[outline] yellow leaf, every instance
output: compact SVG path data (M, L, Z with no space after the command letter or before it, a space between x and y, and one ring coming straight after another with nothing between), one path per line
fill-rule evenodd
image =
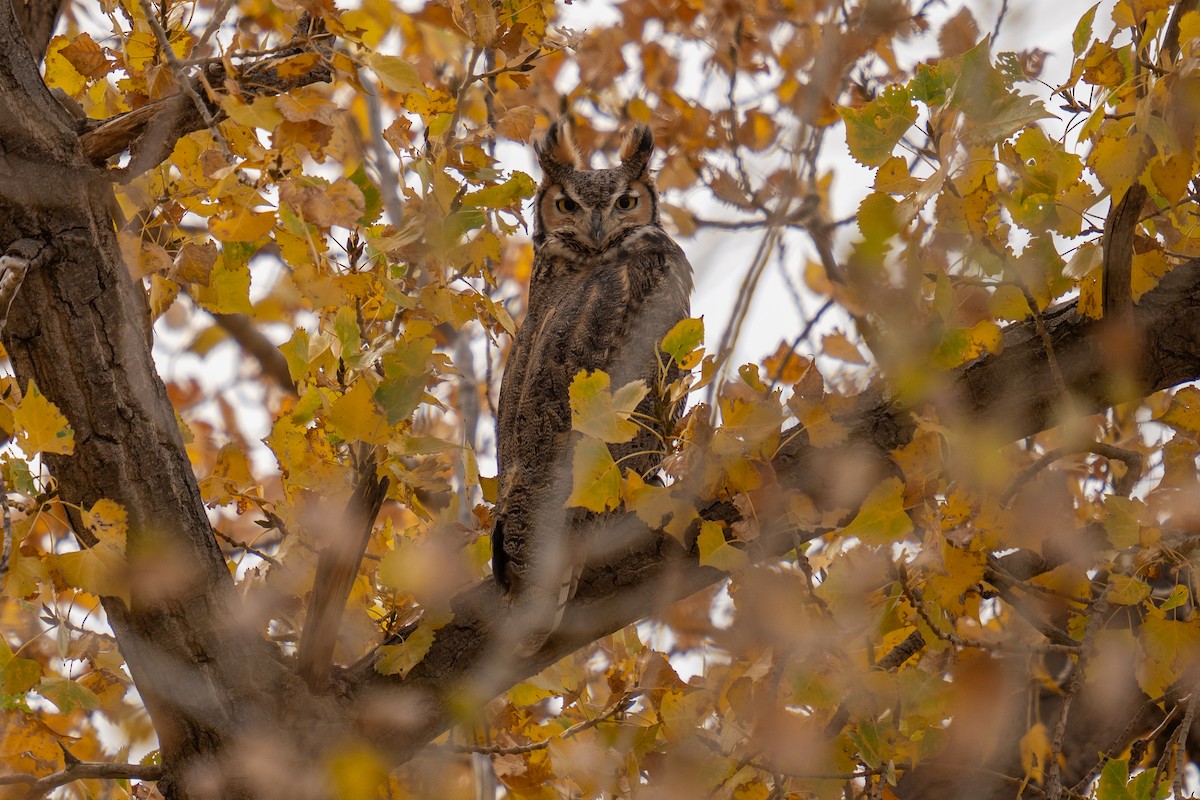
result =
M699 349L704 340L704 327L702 318L687 318L677 323L664 337L661 344L662 351L673 358L682 369L691 369L703 354Z
M895 542L909 535L913 529L912 521L904 509L903 498L904 485L899 478L892 477L883 481L872 490L864 501L858 513L842 532L845 537L855 537L868 544L885 545Z
M1114 573L1110 577L1105 596L1110 603L1129 606L1139 604L1151 595L1151 587L1145 582L1129 576Z
M275 96L265 95L254 98L253 102L247 103L233 95L221 95L220 102L222 108L235 123L248 127L272 131L284 120L283 114L277 109Z
M822 349L825 355L854 364L866 365L867 361L855 345L851 343L845 334L839 331L824 335L822 342Z
M1160 246L1156 246L1142 253L1134 253L1133 258L1131 284L1133 300L1137 301L1143 294L1157 286L1162 277L1166 275L1173 266L1166 253Z
M124 509L112 501L102 500L83 516L90 530L99 540L94 546L75 552L58 555L55 560L58 569L68 584L95 595L127 598L128 586L124 544L126 522Z
M1043 780L1048 758L1050 757L1052 747L1048 731L1045 725L1039 722L1032 726L1020 740L1019 745L1023 769L1027 778L1032 778L1040 785Z
M1200 628L1195 620L1187 622L1165 619L1156 614L1147 614L1142 622L1138 637L1139 647L1144 657L1137 662L1136 674L1139 685L1149 697L1158 697L1182 676L1185 668L1194 663L1200 649Z
M404 676L423 658L432 644L437 630L451 620L452 614L445 612L436 614L427 612L416 629L403 643L396 645L389 645L378 648L379 657L375 664L376 671L382 674Z
M1115 131L1097 141L1087 160L1089 165L1102 185L1109 189L1112 197L1121 197L1134 181L1138 179L1145 167L1147 150L1145 136L1141 134L1119 135Z
M701 526L697 544L699 550L700 564L728 572L744 567L748 561L746 553L728 543L724 535L724 527L721 522L705 521Z
M684 536L691 524L698 516L694 503L685 497L677 497L671 487L660 486L645 483L640 474L630 470L624 477L623 492L626 507L634 512L638 518L650 527L656 529L661 528L684 545Z
M67 420L55 405L42 395L35 382L31 379L19 406L13 413L19 447L29 456L40 453L70 455L74 448L74 432Z
M345 441L360 441L370 444L385 444L391 439L391 427L381 412L373 397L374 391L365 378L359 378L343 396L334 401L327 417L327 421L332 431Z
M1194 387L1185 387L1176 392L1167 411L1158 420L1167 424L1179 431L1191 434L1193 438L1200 436L1200 390Z
M209 506L226 505L234 499L233 494L242 492L246 488L255 484L246 454L239 446L230 441L221 447L211 475L199 483L202 498Z
M256 212L243 208L223 216L214 216L209 219L209 229L218 240L225 242L247 242L254 241L266 235L274 227L276 220L276 212Z
M326 756L325 768L333 789L332 797L341 800L351 800L358 798L378 797L381 786L387 782L388 770L376 750L366 743L362 742L338 747ZM385 647L380 650L390 649Z
M569 396L573 429L607 443L624 443L632 440L638 432L638 425L630 419L634 410L649 390L644 381L634 381L613 392L609 392L610 378L604 371L585 372L581 370L575 377L569 389Z
M570 507L581 507L598 513L617 507L619 503L621 482L621 475L606 444L592 437L581 437L576 445L573 457L573 486L571 494L565 504Z
M414 65L399 57L380 54L376 52L371 54L367 61L369 65L379 78L381 83L389 89L400 93L423 92L425 88Z

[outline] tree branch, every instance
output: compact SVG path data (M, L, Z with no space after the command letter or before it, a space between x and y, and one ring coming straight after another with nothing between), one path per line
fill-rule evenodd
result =
M579 648L724 578L726 573L700 565L695 547L688 553L670 537L649 530L632 515L618 515L604 522L605 552L593 552L559 629L532 658L518 659L497 635L504 625L498 594L489 580L456 597L453 620L439 630L426 656L404 677L377 675L370 659L350 668L345 676L360 722L385 751L402 761L454 722L453 708L487 699ZM1136 321L1145 333L1137 362L1143 371L1132 380L1110 380L1100 322L1080 317L1073 302L1044 311L1041 318L1077 413L1088 413L1200 377L1200 260L1179 266L1133 308ZM1041 335L1031 320L1006 328L1003 349L948 374L941 391L933 393L941 420L965 419L1003 429L1011 441L1055 425L1064 402ZM847 508L846 467L880 476L889 469L887 453L908 442L916 428L908 408L894 402L884 390L865 392L852 419L852 443L835 450L811 447L801 430L773 462L781 485L806 492L822 508ZM752 560L778 556L818 534L777 528L763 531L751 554ZM702 510L702 518L735 522L739 516L730 503L717 502ZM860 495L872 487L877 477L850 489ZM401 720L391 711L400 707L407 709Z
M27 797L41 797L59 787L78 780L93 779L108 779L112 780L131 779L146 781L158 781L164 772L160 765L151 765L124 763L92 762L73 761L67 764L64 769L43 777L24 773L4 776L0 776L0 786L27 784L29 788Z

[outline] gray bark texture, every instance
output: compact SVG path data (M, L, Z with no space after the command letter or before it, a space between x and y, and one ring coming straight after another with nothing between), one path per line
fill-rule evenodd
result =
M496 589L488 580L457 597L454 620L440 629L426 657L404 677L379 675L369 660L334 672L326 688L311 689L265 634L262 616L242 607L207 519L170 402L150 355L146 296L122 263L115 232L110 175L89 156L73 120L45 88L36 61L54 24L16 14L9 0L0 0L0 250L34 247L32 266L17 296L3 339L21 386L33 381L64 413L77 434L74 455L46 458L65 501L87 508L103 497L117 501L129 512L130 601L106 597L104 608L160 738L165 775L159 787L169 799L321 797L320 757L351 737L366 737L396 763L403 762L454 722L454 708L481 703L574 650L722 579L725 574L698 564L698 555L629 516L605 522L607 549L594 552L560 630L531 658L518 658L494 640L503 618ZM1133 380L1112 381L1102 324L1079 317L1072 303L1047 311L1042 320L1076 413L1087 413L1200 377L1200 261L1178 267L1132 310L1141 335ZM937 408L943 418L965 417L997 424L1014 440L1052 426L1066 407L1034 321L1008 328L1002 351L949 374ZM776 459L780 484L801 489L826 508L854 508L856 488L847 489L846 474L886 474L889 452L907 442L915 430L910 412L881 389L864 395L846 420L853 426L852 445L835 451L812 448L800 432ZM1019 703L995 718L1003 745L994 753L965 752L909 771L898 790L902 797L1009 797L1015 790L993 773L1020 774L1016 744L1026 707ZM1117 741L1142 706L1131 676L1126 687L1082 687L1067 735L1065 780L1068 785L1090 770L1096 753ZM754 560L778 556L816 533L764 530L750 555ZM707 518L735 521L738 514L729 503L713 503L703 510ZM72 522L84 543L93 541L79 518ZM979 770L964 773L964 759Z

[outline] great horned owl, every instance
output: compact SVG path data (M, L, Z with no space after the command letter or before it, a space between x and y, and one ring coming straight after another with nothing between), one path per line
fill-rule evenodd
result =
M688 316L693 271L683 252L661 227L657 192L647 166L655 144L649 127L639 125L625 138L617 167L589 170L561 120L534 147L544 175L535 198L534 253L527 313L509 354L498 399L498 499L492 536L494 576L517 620L515 634L525 651L536 650L560 622L564 605L573 592L583 558L578 515L564 507L571 490L573 442L568 388L580 371L606 370L614 388L640 378L653 388L659 372L658 342L677 322ZM609 447L621 468L648 474L658 466L667 432L650 425L630 442ZM668 427L673 411L665 414L652 390L638 407L639 419L659 418L658 428ZM679 375L674 367L668 381Z

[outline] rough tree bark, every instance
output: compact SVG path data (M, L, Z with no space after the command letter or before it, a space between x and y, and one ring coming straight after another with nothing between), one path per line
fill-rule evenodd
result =
M313 693L263 634L263 621L241 607L208 522L170 403L150 356L145 296L120 259L112 215L111 177L86 153L72 118L58 105L41 80L34 55L45 42L27 43L9 1L0 0L0 251L24 239L41 246L14 305L4 342L23 388L32 380L62 410L77 433L74 455L46 459L65 500L86 508L103 497L118 501L129 512L130 599L104 598L105 609L159 736L165 770L160 786L167 798L319 797L322 788L309 782L321 754L347 736L368 736L395 761L402 762L453 722L456 705L485 700L579 647L723 578L719 571L699 566L695 555L629 517L607 533L614 545L590 564L560 632L534 657L520 660L493 643L492 635L502 616L492 584L482 583L457 598L454 621L440 630L429 653L405 678L378 675L369 659L335 674L329 693ZM1133 310L1143 332L1135 382L1109 380L1100 325L1079 317L1071 304L1046 312L1043 322L1077 411L1087 412L1200 377L1200 261L1177 268ZM995 421L1015 439L1053 425L1065 404L1033 321L1009 328L1003 350L949 375L938 412ZM882 390L866 394L852 417L854 446L833 452L811 448L800 433L779 456L775 465L781 484L801 488L826 507L846 507L845 492L834 477L849 470L886 468L886 453L906 442L915 430L911 415ZM992 775L974 774L969 787L955 776L922 767L909 773L907 796L1005 797L1012 789ZM1068 738L1077 753L1109 744L1137 709L1112 709L1106 714L1077 714ZM765 531L751 556L760 559L784 553L795 544L794 531ZM1014 774L1016 736L976 763ZM704 511L711 518L734 519L730 505L716 502ZM1065 770L1068 783L1090 766L1080 759ZM94 540L78 518L71 520L84 545Z

